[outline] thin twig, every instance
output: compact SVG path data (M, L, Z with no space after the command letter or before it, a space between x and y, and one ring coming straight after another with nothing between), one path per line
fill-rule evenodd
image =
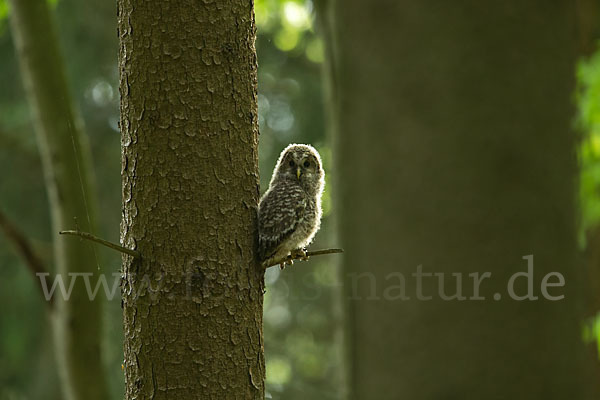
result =
M19 231L15 225L10 222L2 212L0 212L0 227L8 239L12 242L20 256L32 274L35 280L38 278L39 274L47 274L48 272L44 263L34 250L27 237L23 233ZM42 285L37 285L42 295L44 296ZM48 303L52 306L52 298Z
M141 258L141 255L138 251L129 249L122 246L105 240L97 237L89 233L76 230L65 230L58 233L64 235L69 235L78 236L85 239L98 243L114 250L130 255L135 258Z
M286 263L290 263L291 261L298 260L305 261L307 257L322 255L330 254L343 253L345 250L338 248L329 248L331 249L326 249L311 251L306 252L305 256L299 254L291 255L281 259L270 262L271 263L264 268L268 268Z

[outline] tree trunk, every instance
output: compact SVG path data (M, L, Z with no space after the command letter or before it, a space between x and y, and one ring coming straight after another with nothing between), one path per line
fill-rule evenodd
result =
M580 266L577 260L575 214L576 137L572 131L572 100L576 39L574 2L512 1L407 2L347 0L335 2L333 46L336 99L337 210L341 215L341 235L345 250L345 278L349 315L349 357L352 366L349 379L354 399L584 399L580 307ZM535 301L510 299L508 289L509 277L528 268L527 255L533 255ZM540 288L545 275L555 271L563 274L566 285L548 289L550 295L565 295L561 301L543 299ZM464 301L442 299L457 292L456 273L461 273ZM481 284L477 301L471 273L492 273ZM524 277L516 279L515 294L528 292ZM444 273L442 287L439 276L423 276L418 286L418 265L424 273Z
M31 107L43 165L51 213L54 244L55 273L68 282L70 273L90 274L97 277L98 265L95 253L90 245L83 245L76 239L58 237L58 231L73 228L77 225L81 230L93 231L94 193L91 176L91 161L88 142L81 127L81 122L72 104L66 81L64 65L58 46L54 25L46 2L37 0L11 0L11 25L27 96ZM60 296L55 297L51 316L54 334L55 352L65 398L71 400L105 400L108 396L104 373L101 362L101 311L100 296L90 301L84 284L76 284L68 301Z
M124 258L123 301L124 311L126 398L131 399L195 399L206 398L263 399L265 374L262 335L263 271L255 260L258 182L255 27L252 2L239 0L216 2L119 0L118 9L120 46L123 213L120 238L123 245L141 252L141 259Z

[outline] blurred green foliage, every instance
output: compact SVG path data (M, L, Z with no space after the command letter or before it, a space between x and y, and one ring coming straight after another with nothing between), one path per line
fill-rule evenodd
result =
M8 4L6 0L0 0L0 20L4 21L7 18L8 14Z
M579 194L579 200L581 213L580 234L581 247L585 249L596 244L587 241L587 237L599 228L600 220L600 49L590 56L581 60L577 67L577 82L578 86L576 99L578 111L577 118L577 124L582 135L579 150L580 179ZM584 325L583 339L588 343L596 342L600 359L600 311ZM597 269L598 265L588 265L588 269Z
M265 296L264 317L267 372L267 398L280 399L338 399L343 397L340 390L342 373L341 355L341 308L338 303L340 286L335 258L320 257L305 263L298 263L281 271L276 267L270 268L266 275L267 291ZM321 71L323 56L323 42L315 30L315 15L312 2L305 1L256 0L255 5L256 20L258 31L257 45L259 68L259 83L260 167L262 192L266 189L279 152L291 142L313 143L320 152L328 178L331 165L331 149L325 139ZM322 229L313 246L317 248L334 245L330 218L331 206L331 188L328 179L323 200L324 218Z
M298 263L281 271L276 267L267 270L264 323L267 375L267 397L275 399L338 399L341 373L341 306L337 303L340 287L334 257L318 257L307 263ZM261 191L267 187L278 153L290 142L313 143L321 153L328 174L331 164L331 151L325 139L321 75L323 44L315 29L315 15L311 1L255 0L255 12L258 31L260 158ZM118 128L118 85L116 19L116 2L67 0L49 0L53 6L72 95L83 117L92 148L98 191L99 235L118 243L120 215L120 140ZM23 229L48 264L53 259L47 202L36 141L22 85L6 16L10 14L6 0L0 0L0 158L0 168L5 172L0 179L0 208ZM52 356L51 335L44 307L30 274L0 234L0 301L7 306L0 308L0 397L60 399ZM119 298L105 305L105 361L114 400L123 396L122 351L122 317ZM325 219L314 247L333 246L329 178L324 198ZM120 270L119 256L99 249L101 270L108 275Z
M579 153L581 170L580 189L580 195L582 218L582 227L584 231L597 224L600 220L600 52L596 52L588 58L581 61L577 69L577 76L579 88L577 94L579 123L583 134Z

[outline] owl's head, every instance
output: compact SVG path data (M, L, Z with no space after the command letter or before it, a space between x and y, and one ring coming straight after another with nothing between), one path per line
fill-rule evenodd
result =
M285 181L298 183L306 190L315 194L323 191L324 181L324 173L320 156L316 149L309 145L301 144L290 144L281 152L271 181L271 185L275 184L281 181Z

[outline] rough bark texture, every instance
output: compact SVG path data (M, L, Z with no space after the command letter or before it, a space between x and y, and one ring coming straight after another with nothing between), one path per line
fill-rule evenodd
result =
M188 0L179 2L120 0L118 8L120 47L123 216L121 230L121 243L142 253L142 261L133 261L128 255L124 261L123 300L124 310L126 398L133 399L263 399L265 374L262 335L263 273L256 261L256 209L259 192L258 184L255 28L252 2L239 0L198 2Z
M574 2L514 1L380 1L347 0L335 2L337 109L337 193L345 260L350 332L351 390L354 399L584 399L578 277L581 273L576 254L575 203L576 137L571 130L576 35ZM564 274L566 286L553 291L566 296L562 301L515 301L507 298L507 282L514 272L527 270L522 256L534 254L534 293L539 296L542 276L554 270ZM423 295L433 295L432 301L417 300L414 273L421 264L425 272L445 272L445 293L456 293L454 273L463 273L463 293L473 296L470 272L492 272L492 277L481 284L482 301L440 300L438 278L423 278ZM411 300L399 300L399 279L389 275L400 272L406 279L406 294ZM368 273L353 291L353 274ZM502 295L500 302L493 299L495 292ZM527 289L519 282L518 294Z
M94 196L91 181L91 162L89 147L78 116L72 104L67 85L63 61L58 47L56 33L46 1L36 0L12 0L11 4L11 25L27 96L31 107L43 166L51 213L54 244L55 273L62 276L66 284L69 280L68 273L90 273L97 276L98 266L93 248L73 238L58 237L58 231L75 227L87 231L93 231ZM104 373L101 362L101 296L90 302L84 284L76 284L68 302L60 296L55 297L51 317L53 325L56 358L65 398L71 400L104 400L108 397Z

